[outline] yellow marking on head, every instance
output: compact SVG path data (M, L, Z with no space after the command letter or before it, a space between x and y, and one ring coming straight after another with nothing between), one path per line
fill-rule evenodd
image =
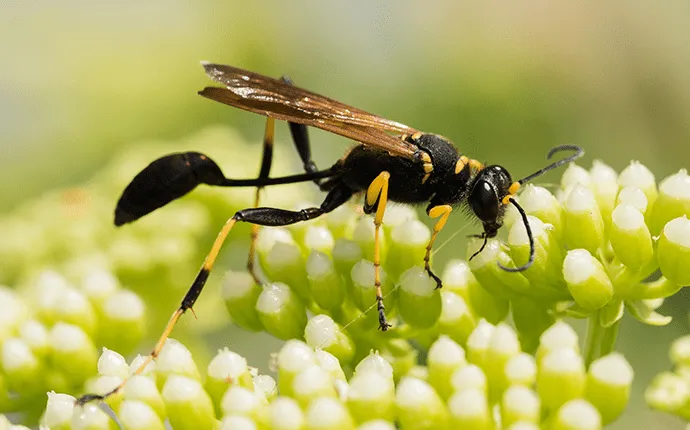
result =
M429 179L430 175L430 173L426 173L422 179L422 184L423 184Z
M521 185L519 182L515 182L513 183L512 183L508 190L508 194L502 199L502 204L506 206L509 202L510 198L515 196Z

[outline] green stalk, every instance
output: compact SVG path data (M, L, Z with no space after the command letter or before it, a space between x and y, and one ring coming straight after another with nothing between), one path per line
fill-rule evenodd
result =
M585 344L585 365L587 369L592 362L599 358L607 355L614 351L621 320L620 319L608 327L602 326L600 322L600 309L589 317L588 326Z

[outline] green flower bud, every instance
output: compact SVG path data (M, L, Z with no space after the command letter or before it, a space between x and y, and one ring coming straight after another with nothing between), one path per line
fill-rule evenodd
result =
M566 191L576 185L580 184L589 187L591 183L591 179L590 174L587 170L580 166L574 163L570 163L564 172L561 178L561 189Z
M584 186L580 185L575 185L570 192L564 204L565 212L563 237L565 245L571 249L582 248L587 249L591 253L595 253L601 247L604 242L604 222L595 198L592 192Z
M328 372L332 379L346 381L345 375L338 359L332 354L328 352L321 349L316 349L314 352L314 357L317 365L327 372Z
M427 355L428 377L428 382L433 386L443 399L448 399L453 391L451 380L447 375L452 375L455 370L466 365L465 351L461 346L446 336L440 336L432 345L429 350Z
M98 267L94 268L89 266L88 272L83 275L81 282L81 289L88 298L90 302L94 305L96 309L100 309L103 302L106 299L120 288L120 285L118 280L111 271Z
M373 259L374 254L375 232L375 227L370 217L361 217L356 222L352 237L353 241L358 244L365 259ZM386 235L380 234L381 256L382 261L385 261L388 250Z
M489 400L498 400L508 385L505 374L505 369L507 362L521 352L519 340L513 328L505 323L500 323L495 328L491 336L485 358L485 372L488 376L489 382Z
M305 262L299 247L295 243L276 242L268 253L266 259L265 263L262 263L262 267L269 279L289 285L300 299L307 303L311 300L307 278Z
M82 329L77 326L64 323L56 323L50 331L50 338L52 362L55 367L60 369L72 378L74 382L85 380L96 372L96 366L97 358L96 349L92 342L83 331Z
M204 385L207 392L212 399L217 412L221 411L221 402L225 393L230 385L239 385L245 388L253 388L254 386L250 372L245 358L225 347L212 359L208 366L206 381Z
M658 259L661 271L666 278L679 285L686 285L690 284L690 271L686 268L690 267L690 220L685 216L668 222L663 228L659 242L658 249Z
M250 418L243 416L228 416L223 419L221 423L220 430L254 430L258 429L258 428L254 421Z
M255 307L262 290L249 273L228 271L222 279L222 295L227 309L234 323L247 330L254 331L259 331L264 330Z
M648 207L648 203L646 195L639 188L630 186L621 189L617 197L616 206L625 205L629 205L636 209L643 214L645 214Z
M80 407L74 407L71 424L71 429L76 430L108 430L111 418L95 404L91 403L88 403Z
M162 396L165 403L169 422L172 428L177 429L189 429L214 428L216 423L212 401L208 395L203 389L199 381L185 376L177 375L173 374L168 377L162 391Z
M303 242L306 250L330 254L334 246L334 238L330 230L324 226L316 225L307 225L305 236Z
M47 269L39 274L34 284L33 297L37 305L37 309L39 318L44 324L50 326L58 321L57 312L56 308L61 296L71 287L67 280L61 274ZM26 313L22 312L23 304L18 309L21 314L16 311L11 313L20 316L26 317Z
M657 191L654 174L645 166L637 161L633 161L630 165L625 168L619 175L618 182L621 188L624 188L630 186L636 187L644 192L650 205L653 205L657 197Z
M149 358L141 355L137 355L130 364L129 374L134 374L139 368L139 367ZM146 365L140 375L154 377L156 368L156 361L150 360Z
M257 255L261 266L264 270L267 266L269 257L269 253L277 243L282 243L296 246L296 243L291 233L287 228L279 227L274 227L270 228L264 228L260 229L257 239L256 246Z
M690 177L685 169L681 169L679 172L664 179L659 186L659 194L658 198L654 203L651 213L651 229L654 234L658 234L664 226L673 219L684 216L690 217Z
M262 395L241 386L235 385L231 385L222 397L221 406L223 416L228 416L239 415L253 418L257 418L259 409L268 403Z
M89 380L85 383L85 387L88 392L101 393L107 393L113 390L123 382L124 378L120 376L106 375L102 375ZM122 392L119 392L108 398L107 403L112 409L118 409L124 397Z
M103 347L101 356L98 358L97 367L99 375L126 377L129 373L129 367L124 357L117 352L104 347Z
M461 296L468 304L471 303L471 297L474 293L474 289L480 289L484 294L488 294L483 289L472 272L467 261L457 259L453 259L446 264L441 279L443 279L443 291L452 292Z
M520 202L526 213L540 219L543 222L553 225L557 234L561 233L563 222L563 211L561 205L553 194L545 188L529 184L528 183L520 195Z
M383 420L371 420L373 421L368 421L360 425L356 430L396 430L396 427L390 422Z
M156 361L155 370L157 383L160 389L164 386L171 375L179 375L188 377L198 381L200 377L197 366L193 359L191 352L180 342L172 338L168 338L165 343Z
M610 219L610 215L613 210L615 201L618 193L619 187L617 182L618 176L614 169L599 160L594 160L592 168L590 170L590 178L591 182L589 187L593 192L605 223Z
M269 401L276 397L277 393L277 384L274 378L269 375L263 375L259 374L259 375L254 376L252 380L253 384L253 390L263 395Z
M279 374L278 383L279 390L282 396L293 396L293 381L296 375L305 369L317 363L313 349L308 346L303 342L298 340L288 340L280 350L277 357L278 371Z
M393 232L396 228L409 222L418 219L417 214L414 208L408 205L394 204L389 204L386 208L383 220L384 231L389 239Z
M469 364L454 371L451 376L451 381L452 391L456 393L469 389L478 389L484 393L488 393L488 387L486 375L480 367L473 364Z
M653 300L627 300L625 303L625 307L633 317L645 324L655 326L664 326L668 324L672 321L672 317L659 314L655 310L663 303L663 299L658 299L661 301Z
M522 421L518 421L507 427L506 426L506 430L540 430L540 426L537 424L530 422Z
M576 249L568 251L563 264L563 274L569 290L577 304L583 308L592 310L601 308L613 298L614 288L602 264L585 249Z
M353 283L352 294L355 304L360 311L366 311L373 307L372 313L376 313L376 307L375 276L374 278L375 271L373 263L366 260L361 260L352 267L351 278ZM391 313L395 308L396 298L396 294L392 294L393 290L393 285L387 281L387 274L381 267L380 274L382 292L387 313Z
M555 318L551 310L542 303L527 297L511 300L511 310L513 322L518 333L518 337L523 351L534 353L539 345L539 339L543 332L555 322Z
M536 380L537 368L535 359L532 355L523 352L513 357L506 363L504 372L507 383L511 386L521 385L527 387L533 386Z
M158 416L163 421L166 417L165 406L161 395L157 388L155 380L149 376L137 375L133 375L124 387L124 398L129 401L139 401L148 405Z
M507 427L520 421L527 422L531 422L537 424L540 422L540 400L536 393L531 389L527 387L519 385L515 385L508 388L503 394L501 402L501 410L502 426Z
M448 336L456 342L461 344L465 344L470 334L475 328L477 324L474 316L462 296L444 289L441 292L441 314L439 317L435 331L441 334Z
M490 411L485 393L480 390L471 388L455 393L448 401L448 407L450 418L450 428L473 430L488 430L494 428Z
M118 416L124 428L128 430L150 429L155 430L163 430L165 427L161 418L148 404L141 401L127 399L129 400L124 400L120 406Z
M56 302L53 309L53 315L57 320L72 324L80 327L89 335L93 335L95 329L96 317L93 309L90 303L82 292L72 288L66 288L57 298Z
M571 349L579 353L579 340L577 335L571 326L561 320L558 320L541 335L539 347L536 354L537 362L540 363L546 355L563 348Z
M12 390L18 392L32 392L39 388L38 384L41 379L42 367L41 363L33 353L28 345L22 340L18 338L8 338L2 345L0 367L4 372L7 378L7 382Z
M256 308L260 320L266 331L279 339L284 340L301 337L307 324L307 317L305 308L293 291L286 285L282 283L272 283L264 288L257 301Z
M527 216L534 240L535 252L534 262L530 268L520 274L530 281L526 289L517 292L522 296L526 295L540 299L554 300L567 298L566 287L562 277L563 250L552 225L544 223L536 217ZM511 250L513 261L519 264L523 264L529 260L530 250L530 243L525 226L521 222L513 225L509 233L508 240ZM511 278L518 274L507 272L499 268L503 273Z
M144 315L145 307L143 302L140 297L131 291L125 290L119 290L107 298L103 304L102 314L99 323L99 329L97 333L99 343L106 344L119 351L130 351L140 342L143 337L145 320Z
M529 283L522 273L509 273L499 267L497 262L506 267L515 267L509 255L502 250L500 242L494 239L490 239L482 252L471 258L480 248L484 244L482 240L476 239L469 242L467 250L467 257L473 259L469 261L469 266L481 287L485 289L486 294L474 295L469 296L470 304L476 314L494 323L498 323L506 317L509 309L509 303L507 299L516 297L517 293L527 292L530 287Z
M347 395L347 405L350 412L356 423L362 423L369 420L378 419L393 421L395 414L394 396L395 390L394 386L391 380L374 371L368 372L359 372L350 379Z
M630 391L633 380L633 369L624 357L616 352L596 360L591 364L587 376L585 399L598 409L604 425L610 424L622 414L630 398Z
M0 342L3 342L7 338L14 335L15 327L19 325L28 315L28 310L22 299L17 294L17 293L8 287L0 286L0 309L4 310L0 314Z
M343 205L328 214L325 218L326 224L334 237L351 237L354 229L357 218L356 212L348 205ZM386 215L388 215L388 211L386 211Z
M645 392L645 400L650 407L664 412L673 413L680 413L690 399L690 386L685 379L675 374L668 372L664 372L657 375ZM686 420L690 415L685 415Z
M426 247L429 242L431 235L429 228L419 220L413 219L397 226L392 230L390 243L388 246L388 255L386 259L386 266L392 276L396 278L410 267L423 265Z
M268 410L266 414L267 425L264 427L276 430L300 430L304 428L304 416L297 402L291 398L282 396L277 398L268 406Z
M316 251L312 251L309 256L306 263L307 275L309 281L311 296L318 306L332 313L337 313L345 300L346 292L340 276L336 270L333 261L326 254Z
M690 335L686 335L677 339L671 344L671 348L669 350L669 357L674 365L679 366L690 365Z
M401 427L407 430L422 430L431 429L441 430L446 429L448 425L448 412L441 398L428 383L414 378L404 377L398 385L395 398L398 420Z
M601 418L598 411L590 403L585 400L579 399L575 399L567 402L559 409L553 424L553 430L598 430L602 428Z
M491 338L495 330L495 326L482 319L479 323L474 331L470 335L467 342L467 346L468 360L472 363L477 365L483 369L486 369L486 356L491 342Z
M41 420L41 426L54 430L70 430L71 426L71 421L75 406L75 397L65 394L58 394L53 391L47 393L48 399L46 409Z
M333 398L326 397L315 399L306 410L305 415L305 430L354 430L355 427L353 421L346 408L342 403Z
M334 355L341 363L346 364L350 362L354 354L354 345L351 339L345 330L332 320L330 316L321 314L312 317L307 324L304 333L304 337L308 345L314 348L320 348Z
M542 358L538 369L537 380L538 393L546 409L551 411L555 411L568 401L583 396L585 385L585 372L583 360L575 350L568 348L561 348L550 353Z
M357 242L347 239L339 238L336 239L332 254L335 268L338 273L346 282L350 282L350 274L354 265L362 259L363 255L362 249Z
M328 373L317 365L313 365L299 372L295 377L292 384L292 391L294 397L304 409L314 400L318 398L329 397L337 397L337 395L333 381Z
M412 368L416 366L419 361L418 356L418 350L413 347L406 339L393 339L386 343L385 347L381 352L381 357L391 365L393 369L393 378L396 382L403 376L408 374Z
M429 277L425 270L420 267L415 267L410 268L401 275L400 280L400 286L398 294L398 309L401 316L407 324L419 328L430 328L435 324L441 313L441 300L440 291L437 287L435 281Z
M387 361L376 351L371 351L370 354L360 361L355 368L355 374L372 371L378 373L386 379L393 380L394 370L391 364Z
M612 212L610 237L611 245L619 260L628 267L634 270L641 270L652 261L654 254L652 238L644 219L643 213L629 204L621 204Z

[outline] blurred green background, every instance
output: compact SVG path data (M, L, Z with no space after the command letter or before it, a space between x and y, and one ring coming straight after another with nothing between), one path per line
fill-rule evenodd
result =
M464 152L480 160L505 165L515 176L523 176L542 166L545 152L554 145L573 142L586 148L585 168L598 157L620 171L632 159L642 160L660 179L690 164L690 3L678 1L649 3L637 0L564 4L545 1L509 2L489 1L466 6L457 2L352 1L348 2L293 1L289 2L63 1L57 3L40 0L5 2L0 7L0 170L0 212L10 211L23 201L54 188L83 182L124 149L147 139L180 139L211 125L228 124L259 145L264 119L199 97L195 92L209 84L198 60L231 64L274 76L289 74L298 85L418 128L447 136ZM682 293L665 304L665 311L677 318L671 326L662 329L647 327L628 319L623 325L619 346L636 370L636 392L627 414L613 428L682 428L677 420L648 411L642 400L642 391L653 374L670 367L666 354L669 341L687 330L687 295ZM349 145L346 140L321 132L311 132L316 162L325 168ZM223 341L247 356L263 343L261 350L273 350L267 339L233 330ZM278 128L278 153L299 172L298 158L291 147L285 125ZM464 257L464 245L460 239L457 246L446 246L437 260L439 265L450 256ZM458 215L446 230L452 232L468 222ZM541 181L556 181L557 173Z

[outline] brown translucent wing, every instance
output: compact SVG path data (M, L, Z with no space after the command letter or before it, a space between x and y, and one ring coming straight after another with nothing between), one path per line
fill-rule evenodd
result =
M411 158L417 147L387 133L413 134L418 131L403 124L380 117L306 90L293 86L282 81L230 66L213 64L203 64L207 74L213 79L225 85L227 88L208 87L198 93L203 96L216 101L269 117L319 128L386 151L393 155Z

